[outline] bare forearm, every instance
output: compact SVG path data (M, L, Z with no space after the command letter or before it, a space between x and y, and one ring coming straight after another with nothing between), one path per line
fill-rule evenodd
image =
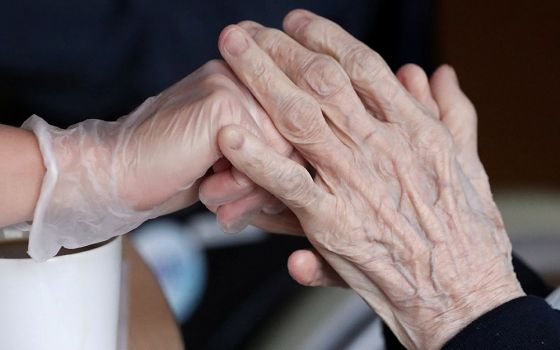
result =
M36 203L38 199L45 170L40 150L34 134L29 131L0 124L0 227L2 227L32 219Z

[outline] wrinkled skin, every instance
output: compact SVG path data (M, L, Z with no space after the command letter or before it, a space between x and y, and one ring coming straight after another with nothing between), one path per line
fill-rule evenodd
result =
M456 75L452 68L448 66L443 66L436 70L429 82L424 70L415 65L411 64L403 66L396 74L401 83L413 97L432 113L438 117L451 133L457 150L457 160L463 169L469 181L479 187L482 193L488 186L488 181L477 154L476 147L476 137L477 119L476 112L472 104L460 89ZM302 250L293 253L289 260L288 266L292 277L302 285L313 286L332 286L349 287L338 275L324 260L321 256L314 251ZM284 221L278 221L276 228L282 231L297 233L302 229L296 228L296 223L284 219ZM262 222L266 222L263 217ZM279 226L283 223L283 227Z
M487 178L476 153L474 112L463 115L472 120L446 119L463 114L455 111L452 103L433 103L429 94L406 90L378 55L331 22L305 11L296 11L287 16L283 27L287 34L249 22L225 28L220 38L220 51L232 69L266 110L279 131L314 168L314 177L302 166L276 152L241 126L228 126L220 132L218 141L222 152L234 166L283 202L290 210L278 215L257 215L255 222L269 228L298 230L298 222L318 253L350 287L354 289L385 321L405 346L412 349L436 349L480 315L505 302L523 295L511 265L511 246L489 189ZM308 271L320 270L321 260L312 258ZM434 87L434 96L443 102L442 90ZM465 107L465 99L456 86L455 95ZM461 133L465 123L471 128L469 133ZM441 84L445 79L434 79L433 85Z

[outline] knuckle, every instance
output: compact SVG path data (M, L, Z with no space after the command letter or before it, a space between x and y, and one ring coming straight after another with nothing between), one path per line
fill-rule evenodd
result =
M343 88L349 84L349 78L335 59L329 56L321 54L315 54L311 59L303 68L303 77L309 86L317 95L325 97L333 96Z
M283 192L284 199L300 207L306 206L308 202L311 198L310 193L310 175L306 173L298 171L285 170L278 173L275 179L281 185L281 189Z
M253 84L257 85L261 84L268 87L270 83L273 79L273 77L270 70L262 59L258 58L253 62L252 69L249 75L248 73L247 79L250 85Z
M257 154L253 154L249 157L244 160L246 166L253 171L261 174L267 183L275 183L277 175L280 170L274 160L269 153L265 152L261 152Z
M248 166L260 172L265 182L273 186L272 193L281 193L284 198L291 197L296 193L299 193L303 187L302 183L302 178L293 168L279 165L276 158L271 156L269 153L264 152L257 156L251 157L249 160Z
M229 77L221 73L213 72L204 77L203 83L207 88L220 90L223 89L229 89L236 85L234 84Z
M341 57L341 61L345 63L345 66L349 67L349 74L356 80L362 82L369 82L377 80L386 70L386 64L379 54L368 47L364 44L360 43L358 44L350 45L346 51Z
M222 86L214 86L206 96L204 100L207 103L212 104L216 103L220 104L233 102L236 98L230 89Z
M314 99L307 95L301 93L292 98L287 98L280 104L280 113L283 119L282 127L289 136L290 139L301 140L314 139L322 128L320 122L322 115L321 109Z
M238 113L235 112L240 109L239 97L231 88L223 86L212 86L203 97L200 101L200 105L198 108L201 110L207 110L220 125L223 125L234 122L240 122L237 120ZM219 111L228 111L228 113L219 113Z
M427 152L425 153L441 155L443 151L443 153L451 151L453 148L453 141L447 129L441 125L433 123L433 124L424 126L418 134L417 141L419 148L424 150Z
M254 39L261 47L264 46L268 50L274 52L279 49L277 44L281 37L284 33L277 29L273 28L263 28L255 35Z
M223 74L221 73L213 72L204 77L204 83L211 86L223 86L229 83L230 79Z

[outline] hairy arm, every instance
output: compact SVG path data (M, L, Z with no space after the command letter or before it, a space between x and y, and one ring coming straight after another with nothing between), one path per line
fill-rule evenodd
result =
M32 219L35 206L38 199L45 170L40 150L35 136L32 132L18 128L0 125L0 227L7 226Z

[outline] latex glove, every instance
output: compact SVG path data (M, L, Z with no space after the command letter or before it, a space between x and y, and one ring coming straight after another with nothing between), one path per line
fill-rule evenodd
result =
M64 130L49 125L39 117L33 116L24 123L23 127L33 130L38 139L47 171L36 207L30 234L29 253L34 259L41 261L54 256L61 247L75 248L98 242L130 231L149 219L190 205L198 200L198 182L221 157L216 140L218 129L229 124L242 125L283 154L289 155L292 147L283 140L259 105L238 81L222 61L212 61L159 95L148 99L132 113L113 122L87 120ZM226 183L236 182L238 191L248 196L258 190L243 176L236 180L229 172L221 175ZM257 195L257 199L264 201L265 197Z
M412 349L436 349L476 318L501 304L524 294L515 276L511 262L511 246L488 186L473 183L459 162L460 154L448 129L439 119L406 91L379 56L333 23L307 12L297 10L285 19L285 30L303 46L278 31L248 30L258 39L261 34L272 44L263 51L246 31L236 26L226 28L221 34L220 49L224 58L269 114L279 131L316 170L314 179L306 169L274 151L240 127L230 126L220 131L219 140L221 150L234 166L283 201L296 216L316 250L338 273L384 320L405 346ZM480 172L477 179L485 178Z

